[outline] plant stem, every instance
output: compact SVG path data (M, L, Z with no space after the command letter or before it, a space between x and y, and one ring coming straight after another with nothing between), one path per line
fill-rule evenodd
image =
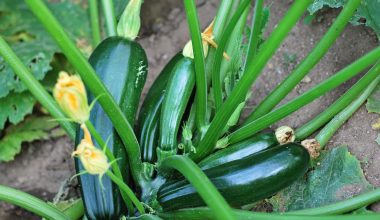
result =
M364 83L364 81L359 81L354 85L343 95L331 105L317 116L313 119L296 130L296 140L303 140L308 137L325 124L346 107L357 98L357 96L369 85Z
M379 188L369 192L365 193L346 200L320 207L300 210L288 212L285 214L294 215L330 215L346 213L355 210L369 205L380 200L380 188Z
M170 168L178 170L194 187L198 192L204 201L210 208L213 212L213 216L217 219L225 220L230 219L235 219L228 204L212 183L208 178L202 171L192 160L185 156L176 155L167 158L162 162L161 167L164 168Z
M218 9L217 15L216 15L214 23L213 34L216 41L218 42L220 38L221 38L224 31L224 28L227 22L234 0L222 0Z
M254 17L252 23L251 32L248 45L247 55L244 66L243 71L244 73L247 67L248 63L248 62L253 61L255 56L257 53L258 45L260 37L260 33L261 33L263 27L262 26L263 6L264 0L256 0L255 5L254 13Z
M91 21L92 39L92 43L93 47L95 47L100 43L101 39L100 26L99 17L98 4L98 0L90 0L88 1L89 7L90 17Z
M321 216L297 215L286 215L279 213L264 213L248 211L237 209L233 209L232 212L236 219L247 220L375 220L379 218L380 214L369 214L347 215L335 215L331 216L327 215ZM165 213L157 213L161 218L166 219L197 220L213 220L214 218L212 210L205 208L193 208L191 209L186 209Z
M196 120L198 129L201 130L207 123L206 119L207 109L207 84L205 70L205 64L203 48L202 40L199 22L197 11L195 3L195 0L184 0L185 10L187 17L191 38L193 49L195 66L196 92Z
M68 216L69 219L76 220L81 218L84 214L84 207L82 199L78 199L69 205L71 206L67 208L63 210L62 210L65 215Z
M316 137L316 139L320 144L322 150L324 147L328 142L337 130L353 115L366 100L376 87L380 80L380 77L378 77L374 80L373 80L360 96L348 106L332 119L320 132ZM377 68L377 74L379 74L380 72L380 68Z
M97 131L89 119L85 124L91 134L94 138L98 144L99 147L104 148L105 148L105 152L107 157L110 162L115 161L116 159L111 151L104 141L100 134ZM119 189L124 202L126 205L128 210L132 213L134 212L134 209L130 199L129 199L127 194L123 191ZM123 179L123 177L120 169L117 163L116 162L111 164L111 168L114 173L119 179Z
M113 0L101 0L103 10L106 26L106 30L107 36L116 36L117 34L116 15L115 17L114 9Z
M307 74L320 60L340 35L351 18L356 11L356 9L360 6L361 0L350 0L345 6L333 24L317 45L314 48L300 65L279 85L268 95L248 117L244 123L245 124L249 123L262 116L269 112L288 95L288 93L294 89L295 87Z
M11 188L6 186L0 185L0 201L4 201L8 203L14 204L40 216L48 219L57 220L72 220L67 216L61 211L52 205L48 204L45 202L27 193Z
M144 208L142 204L138 199L134 193L130 188L129 186L124 183L122 179L119 178L114 174L110 171L106 171L108 172L106 173L111 179L114 183L118 185L120 189L124 191L128 196L136 207L140 214L145 214L145 212Z
M239 6L232 17L225 30L223 35L222 36L215 54L214 63L213 67L214 66L213 70L211 74L212 78L212 85L215 103L215 112L217 113L222 105L223 103L223 97L221 85L221 66L223 59L223 54L227 45L227 43L230 37L233 33L233 31L241 16L245 14L244 12L250 4L251 0L244 0Z
M133 177L136 183L142 184L144 180L141 174L142 166L140 148L132 127L129 123L110 93L99 78L91 66L80 51L70 39L56 19L45 5L42 0L25 0L25 1L31 10L37 17L59 46L69 61L76 69L84 81L86 85L95 97L99 97L98 101L108 115L125 146L129 160Z
M312 1L310 0L303 0L301 1L296 1L271 35L263 46L261 51L257 56L257 61L250 63L245 73L220 109L212 121L204 137L201 141L197 149L197 152L191 154L191 158L198 161L208 155L214 148L214 146L229 119L235 110L237 105L243 100L251 86L254 82L268 61L293 27Z
M44 88L35 78L25 65L22 62L2 37L0 35L0 54L3 58L11 67L15 73L21 80L35 98L40 102L43 107L47 109L52 116L57 119L62 119L66 118L65 114L61 110L57 104L48 92ZM70 122L62 120L57 121L67 133L70 138L73 139L75 138L75 125Z
M253 135L272 124L280 120L289 115L300 108L306 105L327 92L335 88L344 82L350 79L366 68L370 65L376 62L380 57L380 47L369 53L337 73L311 89L306 92L302 95L296 98L273 111L255 120L240 128L228 136L231 144L238 142ZM378 63L375 67L376 71L369 71L362 79L364 84L368 84L375 79L377 75L377 71L380 66Z

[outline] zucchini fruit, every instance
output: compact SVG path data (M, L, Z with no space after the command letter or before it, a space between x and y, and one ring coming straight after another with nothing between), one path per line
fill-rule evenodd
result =
M276 137L274 133L267 133L265 134L259 134L252 137L241 142L231 145L226 148L213 153L198 163L199 167L203 170L209 169L232 161L239 160L243 158L264 150L277 146L279 144Z
M164 98L166 91L166 87L172 72L177 62L181 59L181 55L178 54L172 58L158 76L149 90L141 107L139 114L137 126L137 132L141 149L142 159L143 162L147 162L154 163L157 161L157 157L156 150L158 145L159 133L159 127L161 112L161 108Z
M177 146L177 141L178 131L181 124L183 116L191 96L195 83L195 76L194 63L192 59L185 57L181 54L177 54L178 59L174 59L167 65L172 66L165 71L170 71L170 77L166 89L166 93L162 105L160 120L160 135L159 146L163 152L169 152L169 154L175 154Z
M305 174L308 168L310 157L306 149L301 145L294 143L290 143L265 150L241 159L222 164L206 170L204 172L210 179L231 206L238 207L252 203L271 196L282 189L286 187ZM162 185L159 189L157 195L157 199L164 211L168 211L180 209L204 206L205 204L194 188L184 179L175 182L170 181Z
M142 90L146 81L147 69L147 57L142 47L138 44L121 37L110 37L101 42L91 55L89 61L102 81L118 104L128 120L130 124L134 124L137 109ZM121 214L125 214L125 209L118 187L112 183L107 175L102 178L103 189L101 186L97 176L86 174L79 176L81 188L82 197L85 207L87 219L119 219ZM96 103L91 111L90 120L104 140L108 140L107 145L118 160L117 162L123 175L124 180L128 183L128 162L124 146L113 127L112 123L100 105ZM82 131L78 129L76 137L76 146L83 137ZM76 169L77 173L83 170L80 160L76 159ZM89 92L89 102L95 99Z

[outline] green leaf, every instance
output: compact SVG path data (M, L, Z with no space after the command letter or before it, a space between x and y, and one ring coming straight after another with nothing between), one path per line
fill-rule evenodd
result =
M380 0L362 0L362 4L359 8L351 21L355 25L365 24L367 26L373 29L380 38ZM315 0L313 4L308 9L311 14L313 14L319 10L326 6L333 8L339 8L344 6L347 0ZM363 18L365 20L362 22Z
M31 117L27 119L20 124L11 126L6 129L4 137L0 141L0 162L5 162L13 160L16 154L18 154L21 150L22 143L27 142L31 142L35 140L48 139L56 133L49 131L53 128L58 126L57 122L50 120L53 118L46 116L41 117Z
M6 122L8 118L9 120L12 124L16 124L20 122L24 119L25 115L31 113L33 109L34 103L35 105L35 100L32 95L28 92L24 92L22 93L12 93L8 94L8 96L1 98L0 99L0 129L1 131L4 127L5 123Z
M376 113L380 114L380 83L375 89L371 95L369 97L367 102L366 107L368 111L368 112L372 113Z
M316 166L309 172L307 176L298 181L291 186L272 197L270 200L275 211L285 211L298 210L308 208L318 207L346 199L358 194L372 190L374 188L365 178L359 162L354 156L349 153L347 147L338 147L326 152L323 152Z
M43 80L48 72L52 70L51 63L55 54L61 52L42 26L30 11L23 1L5 0L0 0L0 35L4 37L25 65L29 67L34 76L39 80ZM7 119L14 124L22 120L26 114L30 113L35 101L31 97L30 93L26 92L26 88L6 62L0 56L0 131L3 127ZM87 56L91 51L90 42L86 39L90 39L90 27L86 8L82 6L84 1L70 1L67 0L48 4L50 8L64 27L69 35ZM24 101L13 100L16 96ZM12 103L12 106L5 104ZM16 110L11 111L12 107Z

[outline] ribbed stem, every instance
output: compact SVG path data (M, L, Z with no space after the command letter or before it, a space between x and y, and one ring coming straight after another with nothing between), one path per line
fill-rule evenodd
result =
M98 0L89 0L88 2L89 6L90 18L92 34L92 45L95 47L100 43L101 39L100 25L99 18L98 4Z
M130 163L132 175L136 183L141 183L145 181L141 175L142 166L140 148L132 127L129 123L110 93L99 78L94 70L83 55L76 46L70 39L56 19L46 6L42 0L25 0L25 1L31 10L50 34L56 42L69 61L75 68L78 72L88 88L95 97L99 97L98 101L108 115L125 146Z
M10 66L23 83L28 89L31 93L52 116L57 119L62 119L66 118L65 114L64 114L55 101L51 96L44 88L35 78L26 66L22 62L2 37L0 35L0 54L3 58ZM75 139L75 125L70 122L62 120L58 121L61 126L66 132L71 139Z
M117 34L117 29L116 18L114 10L113 0L101 0L104 16L105 19L106 29L107 36L116 36Z
M340 35L351 18L356 11L356 9L360 6L361 0L350 0L346 5L333 24L326 33L320 41L309 54L299 66L279 85L268 95L248 117L244 123L247 124L264 115L271 111L275 106L283 100L307 74L320 60Z
M243 70L244 73L246 69L249 62L254 62L254 59L257 54L258 45L260 38L260 34L262 30L262 26L263 6L264 0L256 0L255 4L254 15L252 23L251 32L249 39L248 46L247 54Z
M227 45L227 43L233 33L233 31L241 16L245 14L244 12L246 9L250 4L251 0L244 0L239 6L235 12L227 26L223 35L222 36L217 49L216 52L214 62L214 67L212 73L211 72L212 78L212 86L215 103L215 112L217 113L223 103L223 99L221 81L221 66L223 59L223 54Z
M0 201L4 201L8 203L16 205L25 209L40 216L48 219L57 220L72 220L61 211L52 205L48 204L41 200L29 194L9 187L0 185Z
M199 22L198 16L196 8L195 0L184 0L185 10L187 17L191 38L193 48L194 60L195 64L196 94L195 102L196 100L196 120L199 131L207 124L206 120L207 110L207 84L205 70L205 62L204 57L202 40Z
M228 204L212 183L208 178L202 171L192 160L185 156L176 155L169 157L162 162L161 168L171 168L179 171L194 187L207 205L213 211L213 215L215 219L225 220L234 219L236 218L232 214L231 209Z
M304 106L308 104L317 98L340 85L353 77L369 66L371 64L377 61L380 57L380 47L373 51L345 68L316 86L306 92L302 95L296 98L273 111L240 128L228 136L231 144L238 142L247 138L253 135L267 127L289 115ZM376 78L378 69L380 68L379 64L374 68L370 71L361 79L363 84L368 84Z
M319 143L322 149L324 148L324 147L339 128L352 116L367 99L372 93L378 84L380 80L380 77L378 77L370 83L361 95L343 110L330 121L319 133L315 138ZM377 74L379 74L380 68L377 68Z
M214 148L214 146L229 119L235 110L237 105L243 100L251 86L254 82L264 67L267 62L272 56L295 24L305 11L312 1L310 0L303 0L301 1L296 1L271 35L263 46L261 51L257 56L257 61L253 63L250 63L245 73L232 92L213 119L204 137L197 148L197 152L191 154L191 158L196 161L198 161L208 155Z

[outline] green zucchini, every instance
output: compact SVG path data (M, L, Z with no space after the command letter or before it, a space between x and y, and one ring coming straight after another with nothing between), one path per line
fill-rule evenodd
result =
M175 154L177 146L177 141L178 131L182 121L182 119L192 93L195 83L195 76L194 63L192 59L185 57L181 54L178 54L179 58L173 60L167 65L172 65L170 76L166 89L166 93L162 105L160 121L160 134L159 147L164 152L169 152L169 154Z
M310 161L310 157L306 149L300 145L295 143L290 143L265 150L241 159L222 164L204 171L206 174L231 206L238 207L252 203L271 196L282 189L288 186L306 173ZM162 185L159 189L157 195L157 200L163 209L165 211L204 206L205 204L194 188L184 179L176 181L170 181Z
M203 170L209 169L220 165L226 163L244 158L253 154L279 145L276 137L274 133L268 133L256 135L250 138L238 143L231 145L224 149L215 152L198 163L199 167Z
M142 47L138 44L121 37L110 37L101 42L91 55L89 61L102 81L118 104L128 120L130 124L134 124L137 108L143 87L145 83L147 72L147 57ZM79 180L81 187L81 191L86 213L87 219L119 219L121 214L125 214L125 209L118 187L112 183L110 179L106 176L102 177L103 190L100 184L97 176L86 174L79 176ZM104 140L108 140L107 145L118 160L117 162L123 175L124 180L128 183L128 162L124 146L113 127L112 123L100 105L96 103L91 111L90 120ZM76 168L77 174L84 169L79 160L76 160ZM76 140L76 146L83 137L82 132L78 129ZM96 98L89 94L89 95L89 103Z
M142 158L143 162L155 163L157 160L156 150L157 148L159 136L159 124L161 112L161 108L164 98L167 84L172 72L172 71L176 64L181 59L181 55L175 55L172 59L165 67L158 76L149 90L141 107L139 114L137 126L137 132L141 149Z

